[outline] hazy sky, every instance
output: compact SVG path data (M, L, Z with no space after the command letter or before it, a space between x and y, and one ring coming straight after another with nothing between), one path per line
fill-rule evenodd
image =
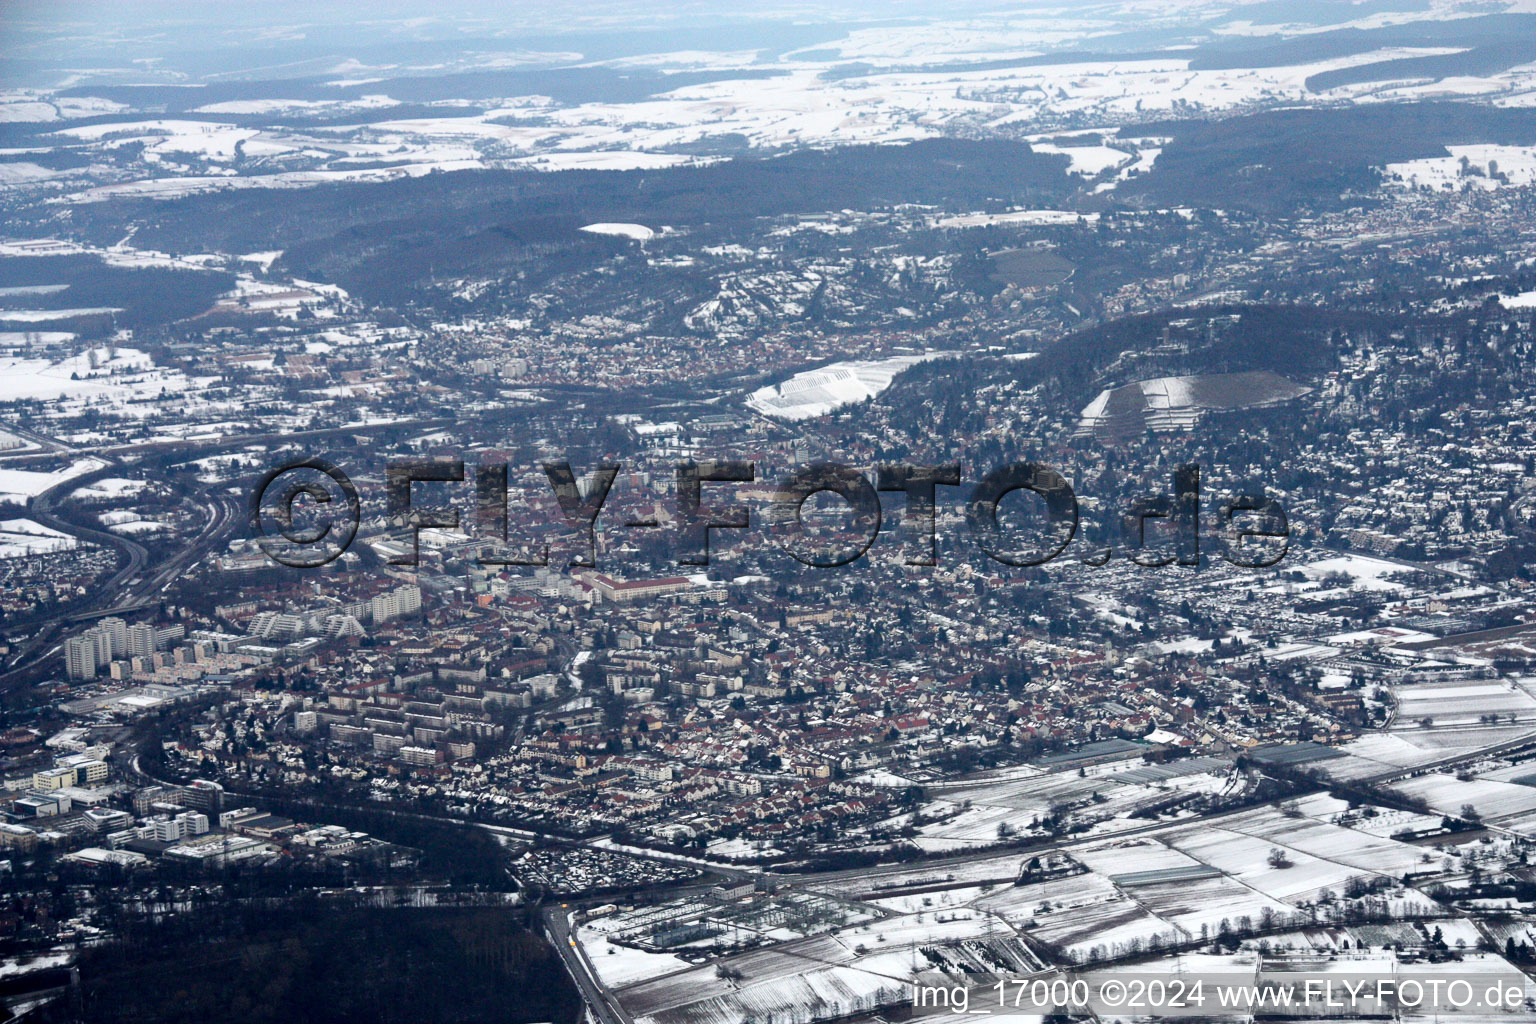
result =
M546 53L548 61L593 60L679 50L769 50L816 45L859 25L937 21L1041 26L1041 49L1050 49L1065 26L1085 29L1073 46L1096 39L1125 50L1142 35L1150 46L1198 40L1236 20L1273 25L1325 25L1375 16L1423 17L1430 0L1103 0L1099 2L950 0L778 0L747 5L735 0L352 0L326 3L306 0L0 0L0 85L48 88L94 81L188 83L228 77L262 78L329 73L352 62L366 68L419 72L463 68L466 55L505 52L513 62ZM1442 9L1462 0L1435 0Z

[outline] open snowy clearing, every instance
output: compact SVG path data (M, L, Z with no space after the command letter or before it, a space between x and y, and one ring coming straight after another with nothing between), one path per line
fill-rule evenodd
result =
M156 369L149 356L137 350L121 348L110 351L98 347L58 361L15 355L0 355L0 402L27 399L51 400L80 397L96 398L110 396L123 401L136 396L157 395L164 387L175 391L187 385L180 371Z
M12 558L71 550L78 546L78 540L70 535L45 527L28 519L0 520L0 558Z
M49 472L0 468L0 503L24 504L32 498L56 485L72 478L101 468L106 464L96 459L82 459L63 469Z
M760 413L788 420L800 420L825 415L844 406L867 400L883 392L899 373L918 363L950 354L946 352L933 352L919 355L898 356L882 360L833 363L819 369L798 373L783 383L759 388L748 397L747 405Z
M645 241L655 236L656 232L652 229L643 225L631 223L608 223L604 222L585 225L578 230L583 232L629 238L638 241Z
M1484 820L1495 821L1509 817L1536 813L1536 787L1481 778L1465 781L1447 774L1432 774L1395 783L1392 788L1398 792L1423 799L1438 813L1459 817L1464 807L1470 805Z

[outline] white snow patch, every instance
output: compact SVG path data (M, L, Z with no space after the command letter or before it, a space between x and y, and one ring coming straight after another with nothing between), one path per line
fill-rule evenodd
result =
M656 234L654 230L643 225L631 223L613 223L601 222L583 226L578 230L589 233L625 237L638 241L647 241Z
M760 388L750 395L746 404L760 413L790 420L799 420L825 415L838 408L872 398L888 388L897 374L921 362L951 354L947 352L932 352L919 355L900 356L882 360L833 363L820 369L798 373L783 383Z

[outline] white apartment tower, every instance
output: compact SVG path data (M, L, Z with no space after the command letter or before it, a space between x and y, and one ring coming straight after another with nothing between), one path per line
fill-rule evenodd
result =
M114 616L102 618L96 628L107 635L110 645L110 657L115 660L124 656L127 652L128 626L124 620Z
M421 607L421 591L417 585L406 585L372 599L370 610L374 621L381 622L419 611Z
M64 653L67 678L74 680L87 680L95 678L98 670L98 664L96 660L96 645L94 639L86 635L67 638L64 645Z
M156 652L156 631L151 625L140 623L129 628L127 632L127 651L130 656L148 658Z

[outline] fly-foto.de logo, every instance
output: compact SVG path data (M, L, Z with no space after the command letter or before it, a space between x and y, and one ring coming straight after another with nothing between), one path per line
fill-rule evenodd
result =
M885 514L880 494L902 495L902 560L909 566L936 566L939 489L963 486L961 464L919 465L895 462L876 466L872 477L849 465L821 461L800 468L774 484L765 518L773 524L773 543L802 565L829 569L858 562L879 538ZM1131 501L1119 514L1121 546L1095 545L1076 554L1082 563L1101 567L1120 554L1140 567L1199 566L1202 525L1211 530L1221 558L1238 567L1261 568L1277 565L1288 551L1289 525L1282 505L1263 494L1241 494L1224 499L1202 524L1199 466L1176 466L1170 491ZM385 464L386 513L394 526L407 532L407 551L390 559L392 565L417 565L420 530L464 530L464 518L474 520L472 536L487 543L477 561L486 565L547 566L550 562L550 543L516 535L508 521L508 463L481 462L468 475L462 458L398 458ZM323 566L341 555L355 539L363 516L357 489L342 468L319 458L304 458L268 470L253 490L248 507L251 527L267 555L284 566L307 568ZM975 545L991 560L1014 567L1041 566L1063 555L1077 537L1080 519L1077 496L1061 472L1038 462L1015 462L988 471L972 488L963 505L966 528ZM678 462L669 523L654 516L625 517L605 529L670 530L675 560L682 566L708 566L711 531L752 529L753 508L732 502L729 488L758 481L755 462L715 458ZM595 531L621 464L604 463L587 472L583 489L570 462L541 464L564 527L577 538L570 566L596 566ZM457 507L414 507L415 483L472 483L473 516L463 517ZM1006 529L998 514L1003 498L1015 492L1032 492L1044 506L1043 524L1032 530ZM805 502L826 492L847 504L847 517L828 542L804 520ZM1164 535L1165 544L1148 543L1152 529ZM295 517L302 510L309 522L300 528Z

